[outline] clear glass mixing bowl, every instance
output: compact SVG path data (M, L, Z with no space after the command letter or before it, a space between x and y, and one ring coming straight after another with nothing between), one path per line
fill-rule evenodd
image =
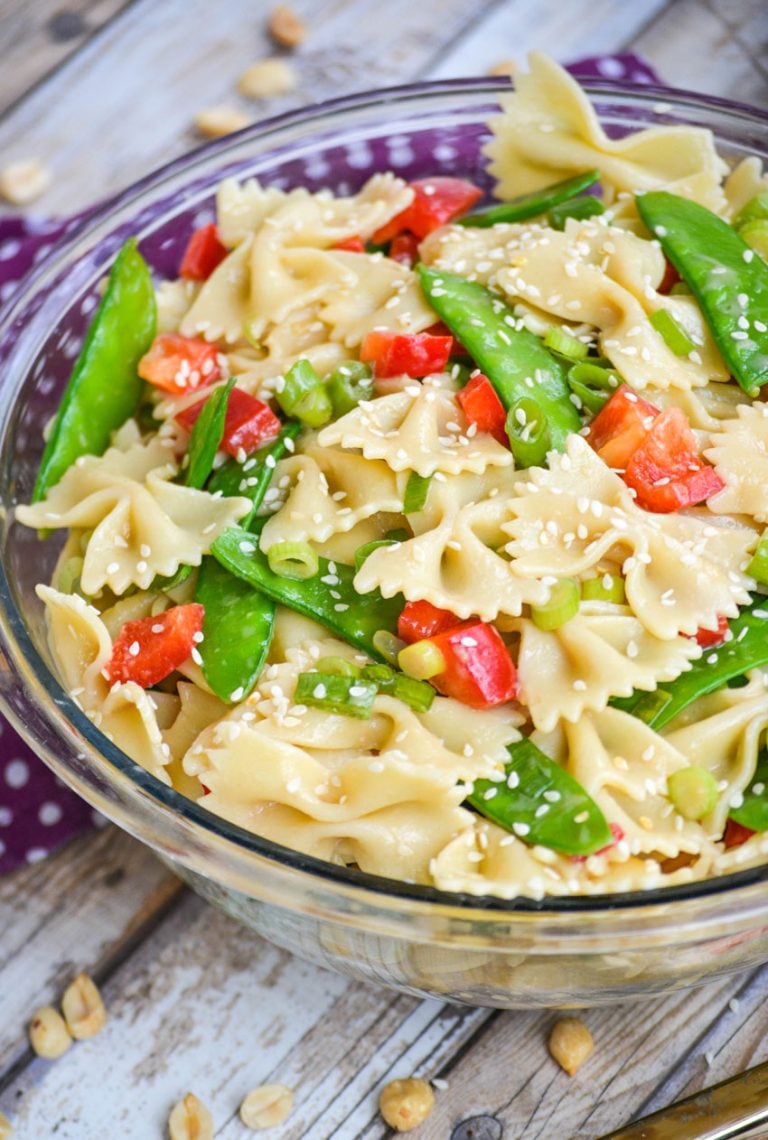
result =
M173 276L190 230L212 217L214 187L223 175L256 176L271 185L354 190L376 169L391 169L407 178L442 173L465 176L488 186L480 151L488 118L506 81L466 80L408 87L346 98L275 119L193 153L137 184L77 228L29 279L0 324L0 481L3 539L0 563L0 701L17 728L56 774L104 814L157 851L197 892L273 941L326 967L418 994L496 1007L571 1006L607 1003L668 991L768 960L768 866L706 882L631 895L511 902L456 895L366 875L296 853L232 826L160 783L105 738L69 698L52 671L41 609L33 585L49 577L56 545L13 523L12 505L30 495L42 448L41 432L63 387L104 273L125 237L133 234L158 275ZM768 114L734 104L659 88L628 90L607 82L587 86L607 130L617 134L656 122L684 122L712 128L723 154L735 160L752 153L768 159Z

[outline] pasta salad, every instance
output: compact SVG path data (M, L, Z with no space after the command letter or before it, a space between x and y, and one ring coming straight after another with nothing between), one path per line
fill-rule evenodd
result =
M498 204L462 178L437 176L409 183L383 171L350 197L227 179L218 188L216 221L192 233L176 280L156 283L132 240L121 250L49 434L31 504L15 508L22 525L66 534L52 581L36 588L47 612L52 657L65 688L100 730L153 775L227 820L290 848L387 877L500 898L632 891L710 877L768 857L768 402L768 179L754 157L729 168L704 129L665 125L611 140L576 82L549 58L536 54L492 121L486 150Z

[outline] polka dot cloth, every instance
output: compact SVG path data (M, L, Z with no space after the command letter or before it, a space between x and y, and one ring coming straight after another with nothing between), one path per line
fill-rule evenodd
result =
M61 783L34 755L11 726L0 717L0 875L19 866L39 861L65 840L92 825L104 822L89 806ZM64 222L28 217L22 218L0 217L0 307L11 298L25 275L82 219L82 215ZM634 56L624 54L579 61L569 67L578 78L603 78L646 84L658 82L657 77L643 61ZM398 168L407 167L413 160L408 139L390 138L388 142L391 164ZM374 157L362 141L354 154L348 154L349 167L366 168ZM327 171L306 168L307 178L322 178ZM435 158L446 162L452 155L435 151Z

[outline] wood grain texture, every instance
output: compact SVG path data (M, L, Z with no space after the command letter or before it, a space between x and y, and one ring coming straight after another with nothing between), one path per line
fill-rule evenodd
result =
M73 841L53 856L0 880L0 1078L27 1050L26 1024L35 1007L58 999L66 984L82 969L99 975L127 950L143 927L164 911L182 887L149 850L111 826Z
M65 4L58 0L37 0L31 5L28 0L4 0L0 7L0 115L57 66L80 49L99 29L110 21L131 0L69 0Z

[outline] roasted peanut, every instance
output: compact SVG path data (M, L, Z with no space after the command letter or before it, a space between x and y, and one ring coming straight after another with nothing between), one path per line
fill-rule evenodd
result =
M36 159L26 159L10 163L0 170L0 196L16 205L25 205L39 197L49 186L51 179L50 171Z
M505 76L514 75L518 67L517 62L510 58L501 60L488 69L487 75L492 76Z
M99 991L92 979L86 974L82 973L75 978L65 991L62 1000L62 1009L69 1033L76 1039L85 1039L96 1035L103 1029L106 1022L106 1011Z
M306 35L306 26L294 10L286 5L278 5L273 9L268 22L268 30L273 40L281 46L288 48L295 48L302 43Z
M293 1108L293 1091L285 1085L275 1083L259 1086L247 1094L240 1107L240 1119L251 1130L262 1130L276 1125L287 1119Z
M37 1055L49 1059L54 1059L62 1055L72 1044L72 1037L60 1013L50 1005L38 1009L34 1014L29 1026L29 1037L32 1048Z
M168 1131L170 1140L213 1140L214 1133L213 1120L210 1112L194 1093L188 1092L173 1108L168 1119Z
M410 1131L422 1123L432 1112L435 1100L433 1090L427 1082L418 1078L396 1079L383 1087L379 1099L379 1110L386 1123L399 1132Z
M256 100L287 93L296 88L296 75L290 64L285 60L275 57L259 61L251 65L240 77L237 88L243 96Z
M557 1021L551 1031L548 1044L549 1052L565 1072L572 1077L594 1049L594 1042L588 1027L577 1018L566 1017Z
M197 113L194 118L194 125L197 132L205 138L215 138L222 137L248 126L251 120L248 115L238 109L222 104L206 108Z

